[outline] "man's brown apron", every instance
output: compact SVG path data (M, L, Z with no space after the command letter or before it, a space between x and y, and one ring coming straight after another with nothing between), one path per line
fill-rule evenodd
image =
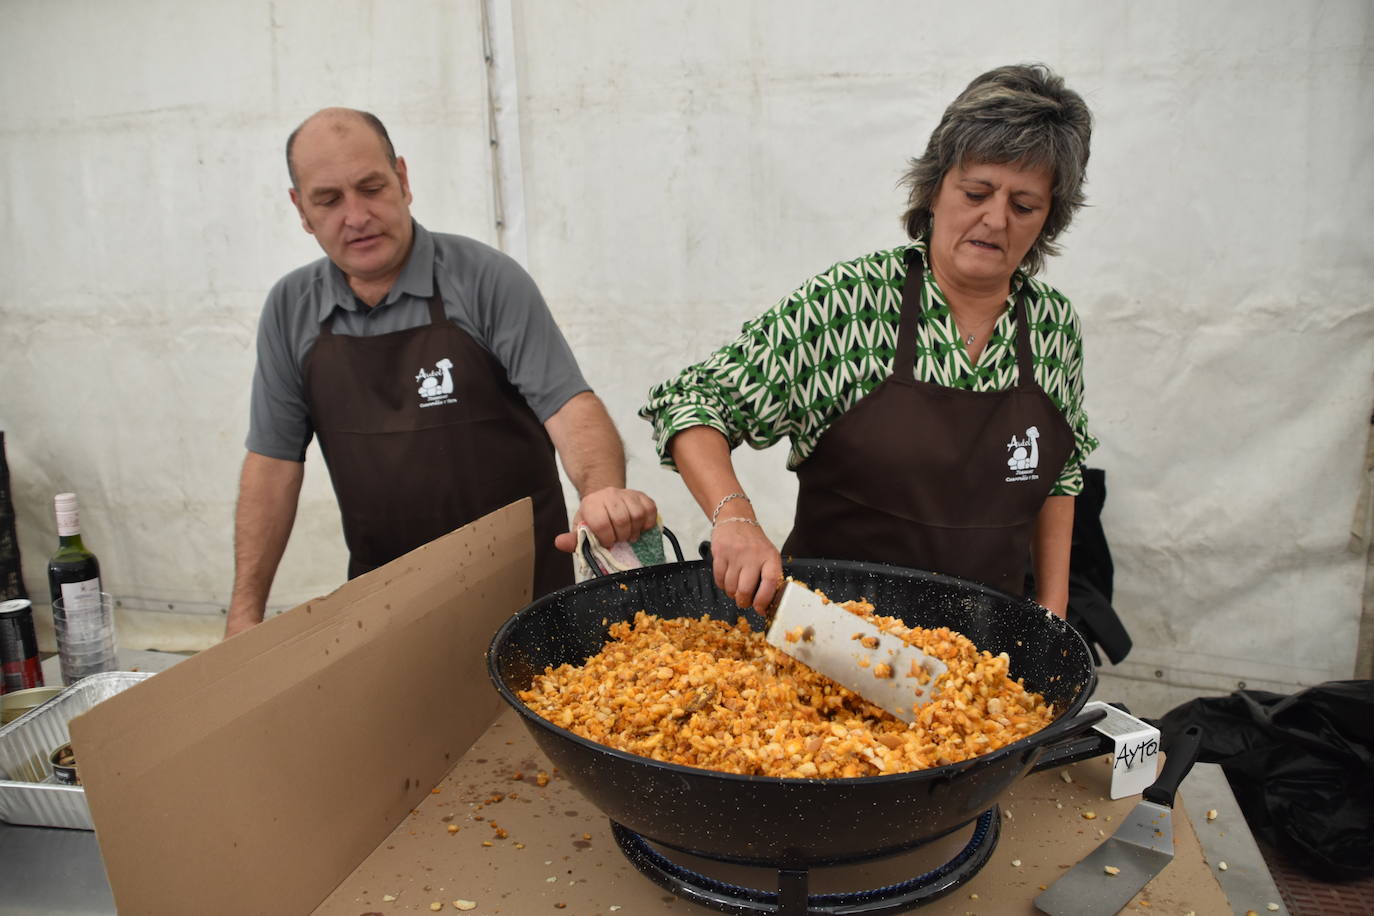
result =
M908 250L894 372L852 407L825 431L813 453L798 467L799 490L794 527L781 552L790 556L872 561L934 571L979 582L1021 595L1036 518L1073 448L1073 433L1063 416L1033 377L1028 307L1023 290L1015 305L1018 383L1006 391L976 392L915 380L913 371L924 269L919 251Z
M322 323L320 335L303 366L307 401L340 507L346 543L350 549L349 578L357 576L526 495L533 499L535 534L534 597L573 583L571 557L552 546L555 536L569 529L553 446L546 431L494 357L445 316L436 278L427 326L370 337L333 335L332 315Z

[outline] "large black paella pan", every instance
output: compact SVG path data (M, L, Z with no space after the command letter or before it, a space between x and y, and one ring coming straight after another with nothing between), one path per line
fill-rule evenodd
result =
M715 859L781 868L802 868L856 860L905 850L967 824L989 808L1021 777L1062 754L1101 714L1078 714L1097 682L1087 646L1073 629L1032 602L959 579L878 564L802 560L789 563L785 572L840 600L866 596L881 613L903 618L908 625L952 627L970 638L979 649L1009 654L1011 674L1054 704L1058 717L1042 731L973 760L916 772L852 779L792 779L736 775L658 762L593 743L534 714L515 695L548 666L582 662L605 645L609 625L643 610L665 617L708 615L732 622L742 614L714 585L709 564L700 561L649 567L586 582L543 597L513 616L495 635L488 653L488 670L501 696L518 711L538 744L563 775L614 821L659 844ZM751 611L744 614L757 629L764 623Z

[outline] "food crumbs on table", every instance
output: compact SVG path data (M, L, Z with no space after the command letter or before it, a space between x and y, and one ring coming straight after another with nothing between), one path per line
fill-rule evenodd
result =
M477 905L475 901L463 899L457 899L452 902L453 908L460 910L467 911L475 909Z
M556 876L551 876L545 879L547 883L556 883L558 879Z
M430 911L440 912L443 908L442 903L436 901L431 903L429 907Z
M1072 783L1072 778L1068 770L1063 770L1065 771L1061 771L1061 778L1064 782L1068 783Z
M517 770L511 777L513 781L519 781L523 780L523 772Z
M1258 916L1257 912L1253 910L1246 910L1246 916Z
M587 840L591 840L591 837L592 838L590 833L585 833L582 835L582 839Z
M1118 875L1120 872L1120 868L1115 866L1104 866L1103 870L1107 875L1114 876Z
M518 842L513 845L517 849L523 849L525 848L525 844Z
M1038 890L1044 891L1048 889L1047 885L1042 884L1038 886Z
M387 894L382 897L384 902L392 902L397 899L395 895Z
M491 847L494 845L492 841L483 841L481 845L484 847Z
M1063 807L1062 803L1056 803L1056 808L1058 809L1062 809Z
M1228 870L1229 866L1225 861L1221 861L1218 865L1219 870L1224 871Z
M874 667L873 672L874 677L880 679L891 679L893 676L893 670L891 666L885 663L880 663Z
M1279 903L1271 902L1266 905L1266 909L1270 911L1278 911L1280 908Z
M1209 809L1206 814L1207 821L1213 821L1217 819L1218 815L1217 809Z
M1021 859L1013 859L1010 864L1014 867L1021 867L1022 863Z
M545 771L539 771L536 777L536 784L540 787L546 787L551 779Z
M436 794L441 794L441 788L437 786L431 789L431 794L438 795Z
M449 834L456 834L460 829L459 825L452 824L447 825L447 830Z
M1096 819L1097 815L1096 813L1091 811L1086 811L1088 812L1083 812L1081 816L1083 819L1090 820Z
M562 902L558 902L553 905L557 909L562 909L566 908L567 904Z
M975 900L979 899L979 895L976 893L971 893L969 898Z

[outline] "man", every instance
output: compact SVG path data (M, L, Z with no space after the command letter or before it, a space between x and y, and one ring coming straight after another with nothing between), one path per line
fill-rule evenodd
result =
M375 115L347 109L324 109L303 122L286 143L291 197L306 232L314 235L327 257L284 276L270 293L260 322L250 424L236 516L235 577L225 637L259 623L295 517L307 444L317 434L338 498L350 557L349 576L357 576L517 498L533 497L536 535L535 596L572 583L570 533L554 457L555 449L581 498L573 528L582 523L604 544L633 539L656 523L656 506L646 494L625 489L624 448L600 399L591 391L532 280L512 259L472 239L429 232L411 219L407 168Z

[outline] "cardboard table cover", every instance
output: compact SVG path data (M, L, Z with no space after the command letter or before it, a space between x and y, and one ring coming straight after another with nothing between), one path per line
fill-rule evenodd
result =
M485 678L484 651L499 623L530 601L533 560L532 513L524 499L230 639L112 698L71 722L71 731L107 872L120 913L309 913L420 803L497 716L501 700Z

